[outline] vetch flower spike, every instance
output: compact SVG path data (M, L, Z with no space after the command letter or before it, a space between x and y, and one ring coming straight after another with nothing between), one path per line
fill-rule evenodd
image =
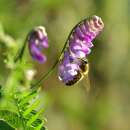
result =
M46 57L42 52L42 51L44 48L48 48L49 44L48 46L48 39L46 31L44 27L43 26L40 26L36 27L28 34L24 44L23 45L23 46L19 52L18 53L18 54L15 59L15 62L19 60L20 59L22 59L22 55L23 56L26 45L26 42L28 42L28 46L30 54L34 60L38 61L39 63L43 63L45 62L47 58Z
M101 18L95 15L81 21L76 25L74 27L70 33L59 56L59 57L54 64L47 73L42 75L42 76L36 83L32 85L32 88L37 88L41 83L43 81L51 74L58 63L59 63L58 70L58 74L59 80L60 80L66 85L72 85L76 83L81 80L84 76L88 74L89 68L88 62L87 58L91 51L91 48L94 46L92 42L103 29L104 28L104 24Z
M68 38L68 44L69 44L68 48L64 54L62 59L60 62L58 70L59 79L65 84L68 85L72 85L76 83L82 79L87 73L88 75L89 68L87 58L91 51L92 46L93 48L93 44L92 42L102 30L104 26L104 25L100 17L99 17L95 15L91 17L80 22L73 28L71 33Z

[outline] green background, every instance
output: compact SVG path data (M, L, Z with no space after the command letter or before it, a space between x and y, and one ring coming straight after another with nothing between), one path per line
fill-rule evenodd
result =
M130 20L130 1L128 0L0 0L0 22L4 29L5 33L9 35L15 39L24 39L28 31L29 31L35 26L41 25L45 26L48 34L49 40L49 49L44 50L48 58L47 62L43 66L31 60L31 57L28 55L28 51L26 52L28 57L30 58L29 62L33 63L37 72L36 79L39 79L42 73L46 72L50 68L57 58L66 40L66 39L74 25L78 23L82 19L95 14L102 17L105 27L102 33L94 42L94 47L90 56L88 57L90 65L90 69L89 76L84 78L80 83L72 87L66 87L58 80L57 67L54 73L43 83L42 87L44 92L48 94L50 101L46 111L47 122L47 126L49 130L130 130L130 79L130 52L129 54L130 46L130 24L129 26ZM5 49L0 43L0 84L4 84L5 80L7 77L8 72L3 61L3 54ZM0 130L6 130L2 128L0 124ZM21 46L21 43L16 46Z

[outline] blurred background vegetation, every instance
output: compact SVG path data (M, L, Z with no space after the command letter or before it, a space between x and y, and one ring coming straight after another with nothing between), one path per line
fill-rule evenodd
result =
M130 52L129 54L130 44L129 42L130 38L130 13L130 1L128 0L58 0L0 0L0 24L3 26L5 33L17 40L21 40L25 39L27 32L37 25L42 25L46 27L49 39L49 43L50 47L45 52L48 57L48 61L43 65L37 63L32 61L27 50L25 56L30 59L27 63L33 63L37 72L35 78L38 80L42 73L46 72L56 60L59 53L62 48L69 33L75 24L81 20L91 15L95 14L101 17L106 25L103 32L94 42L95 46L92 51L91 56L88 57L90 64L89 78L85 77L83 81L72 87L66 87L58 80L57 71L57 67L54 73L43 83L42 87L44 92L48 94L49 98L49 104L46 110L47 126L49 130L130 130L130 77ZM9 69L5 65L3 61L5 52L7 51L0 39L0 84L4 85L9 73ZM17 50L22 44L20 41L16 49ZM90 87L89 91L85 90Z

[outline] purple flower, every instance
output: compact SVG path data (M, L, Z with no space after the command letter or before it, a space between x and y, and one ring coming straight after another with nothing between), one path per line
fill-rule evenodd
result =
M91 50L91 49L93 46L92 42L97 35L99 34L102 29L103 29L104 25L100 17L93 15L95 16L92 16L88 21L88 19L83 21L77 26L74 29L69 40L70 51L74 53L76 57L80 58L84 58L88 56L90 54Z
M79 64L77 63L81 63L76 59L74 58L76 57L74 57L70 54L68 50L66 52L65 50L64 56L61 63L60 62L59 69L59 79L65 82L66 85L69 85L71 81L73 81L75 78L76 77L78 76L81 77L81 75L79 71Z
M84 75L88 73L88 65L86 61L87 56L90 54L91 50L92 46L93 48L93 44L92 42L96 37L102 30L104 26L104 25L100 17L94 15L88 19L86 19L82 21L77 25L73 28L72 32L69 36L67 41L68 41L69 46L65 52L63 57L61 61L60 60L59 68L59 72L58 70L59 75L59 79L65 83L67 85L72 85L82 79Z
M46 57L42 52L42 51L44 48L48 48L49 44L48 46L48 39L47 34L44 27L40 26L39 26L35 28L29 33L28 39L28 43L29 51L33 59L41 63L44 63L45 62L47 58Z

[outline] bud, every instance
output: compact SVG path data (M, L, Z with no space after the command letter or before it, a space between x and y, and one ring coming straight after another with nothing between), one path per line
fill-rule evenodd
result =
M28 38L28 45L30 54L34 60L39 61L37 62L43 63L47 60L46 56L42 53L42 51L44 48L48 48L49 44L48 46L48 39L46 31L44 27L40 26L39 26L35 28L29 33Z

